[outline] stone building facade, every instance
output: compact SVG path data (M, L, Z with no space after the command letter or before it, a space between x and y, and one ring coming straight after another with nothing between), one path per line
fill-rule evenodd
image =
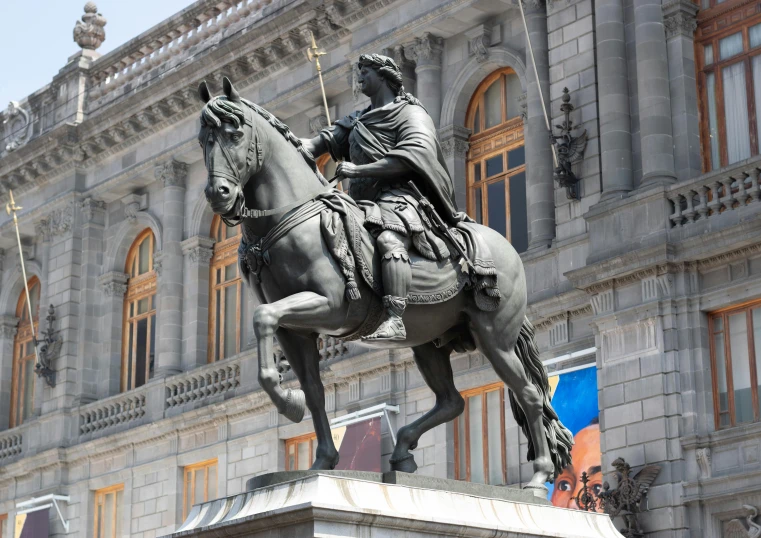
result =
M35 310L29 318L12 219L0 215L0 536L10 538L16 502L51 493L70 496L61 506L69 531L51 511L51 535L155 537L175 531L190 500L241 493L248 477L293 466L288 451L309 450L288 440L309 439L311 421L294 424L279 416L257 385L255 345L249 321L254 304L235 279L235 231L218 226L202 195L206 175L198 142L197 84L204 78L220 93L222 76L232 77L243 96L278 114L298 136L309 137L325 123L318 80L304 53L312 32L327 53L321 60L332 119L366 106L352 68L361 53L385 51L403 67L406 89L417 95L434 119L460 207L507 235L521 252L528 280L530 315L550 371L595 365L603 472L620 456L635 468L653 462L663 467L651 490L643 525L650 537L715 537L747 525L748 507L761 508L761 308L760 188L761 68L754 53L761 42L761 0L524 0L533 61L516 0L315 0L198 1L107 54L98 54L105 20L90 3L74 37L82 47L47 85L5 110L0 153L0 195L5 203L11 189L20 205L21 242ZM409 352L366 352L355 344L320 337L330 417L384 403L400 406L384 427L381 461L388 466L392 431L417 418L433 405L433 396L420 377ZM573 169L580 178L580 199L571 199L553 180L553 162L541 96L554 124L560 123L563 88L569 88L575 133L587 130L586 150ZM425 434L414 453L422 474L465 479L455 458L455 427L447 424ZM504 447L501 473L491 481L519 486L531 477L525 442L502 397L504 424L496 435ZM498 378L478 353L453 357L457 385L462 391L493 390ZM52 330L63 345L53 363L55 387L34 374L31 325Z

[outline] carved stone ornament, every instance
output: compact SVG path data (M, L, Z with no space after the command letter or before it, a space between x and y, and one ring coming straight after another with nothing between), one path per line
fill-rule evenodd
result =
M199 236L193 236L183 241L181 244L183 255L187 257L194 266L208 267L213 255L213 246L215 241L212 238L198 235Z
M467 152L469 148L469 144L467 140L454 137L441 141L442 152L445 157L450 157L453 155L457 155L464 156Z
M667 39L680 36L686 37L692 39L697 26L697 13L699 9L698 5L689 0L673 0L663 5L664 27Z
M442 58L443 46L443 38L426 32L422 37L416 39L414 45L408 48L411 52L418 68L425 67L440 67Z
M97 11L97 5L93 2L87 2L84 7L85 14L81 16L81 21L77 21L73 31L73 40L83 49L95 50L102 44L105 39L105 34L104 27L108 21Z
M28 141L30 133L30 115L28 111L21 107L19 103L15 101L10 101L4 113L3 125L5 126L6 139L8 140L5 147L5 151L10 152L15 150L24 145Z
M488 59L489 52L489 48L491 45L491 39L492 29L490 24L483 24L465 32L466 37L468 37L468 51L470 56L475 56L478 63L482 63Z
M156 179L161 180L165 187L184 187L184 182L187 175L188 165L184 163L171 159L165 163L157 166L154 171Z
M129 274L113 271L104 274L98 279L106 296L111 297L122 297L127 291L127 282Z
M74 203L67 203L64 207L54 210L44 219L40 223L40 230L45 241L65 234L71 231L74 221Z
M81 202L82 217L85 222L91 222L96 215L104 213L106 209L106 203L92 198L87 198Z
M309 118L309 123L310 133L315 136L324 128L328 126L327 118L325 114L319 114L319 115Z
M758 509L750 505L743 505L743 509L748 513L745 517L746 525L739 519L731 519L725 526L723 536L725 538L757 538L761 537L761 525L754 521L758 515Z
M555 148L557 159L557 165L554 172L555 180L566 189L567 197L571 199L580 200L580 195L578 184L581 178L577 177L571 166L582 160L587 141L587 133L585 129L579 134L574 136L570 133L574 129L570 114L575 108L570 102L569 88L564 88L560 109L564 114L564 120L562 124L554 127L560 130L560 135L551 134L551 140Z
M696 450L696 458L697 462L700 472L700 479L711 478L711 452L710 448L705 448L700 448Z

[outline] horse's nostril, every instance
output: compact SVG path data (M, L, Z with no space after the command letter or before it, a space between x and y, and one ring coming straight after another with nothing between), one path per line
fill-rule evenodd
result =
M223 196L227 196L229 193L230 192L228 187L224 186L219 186L218 189L219 193Z

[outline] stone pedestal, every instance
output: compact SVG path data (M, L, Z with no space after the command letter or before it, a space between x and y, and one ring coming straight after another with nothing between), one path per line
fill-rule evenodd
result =
M337 537L380 536L391 538L430 538L436 536L480 537L484 536L590 538L621 538L607 515L552 507L546 499L534 497L530 492L514 488L487 486L401 473L331 472L299 471L265 475L249 481L249 486L260 486L248 492L194 506L187 519L173 536L209 537L213 536L282 537L307 537L326 536Z

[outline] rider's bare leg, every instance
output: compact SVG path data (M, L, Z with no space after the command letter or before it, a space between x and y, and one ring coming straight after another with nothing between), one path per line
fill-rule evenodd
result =
M371 340L404 340L406 336L406 330L402 320L402 316L406 308L407 296L412 277L408 250L410 243L409 238L390 230L385 230L377 237L377 246L382 257L382 275L384 291L383 303L386 310L386 317L376 331L364 339Z

